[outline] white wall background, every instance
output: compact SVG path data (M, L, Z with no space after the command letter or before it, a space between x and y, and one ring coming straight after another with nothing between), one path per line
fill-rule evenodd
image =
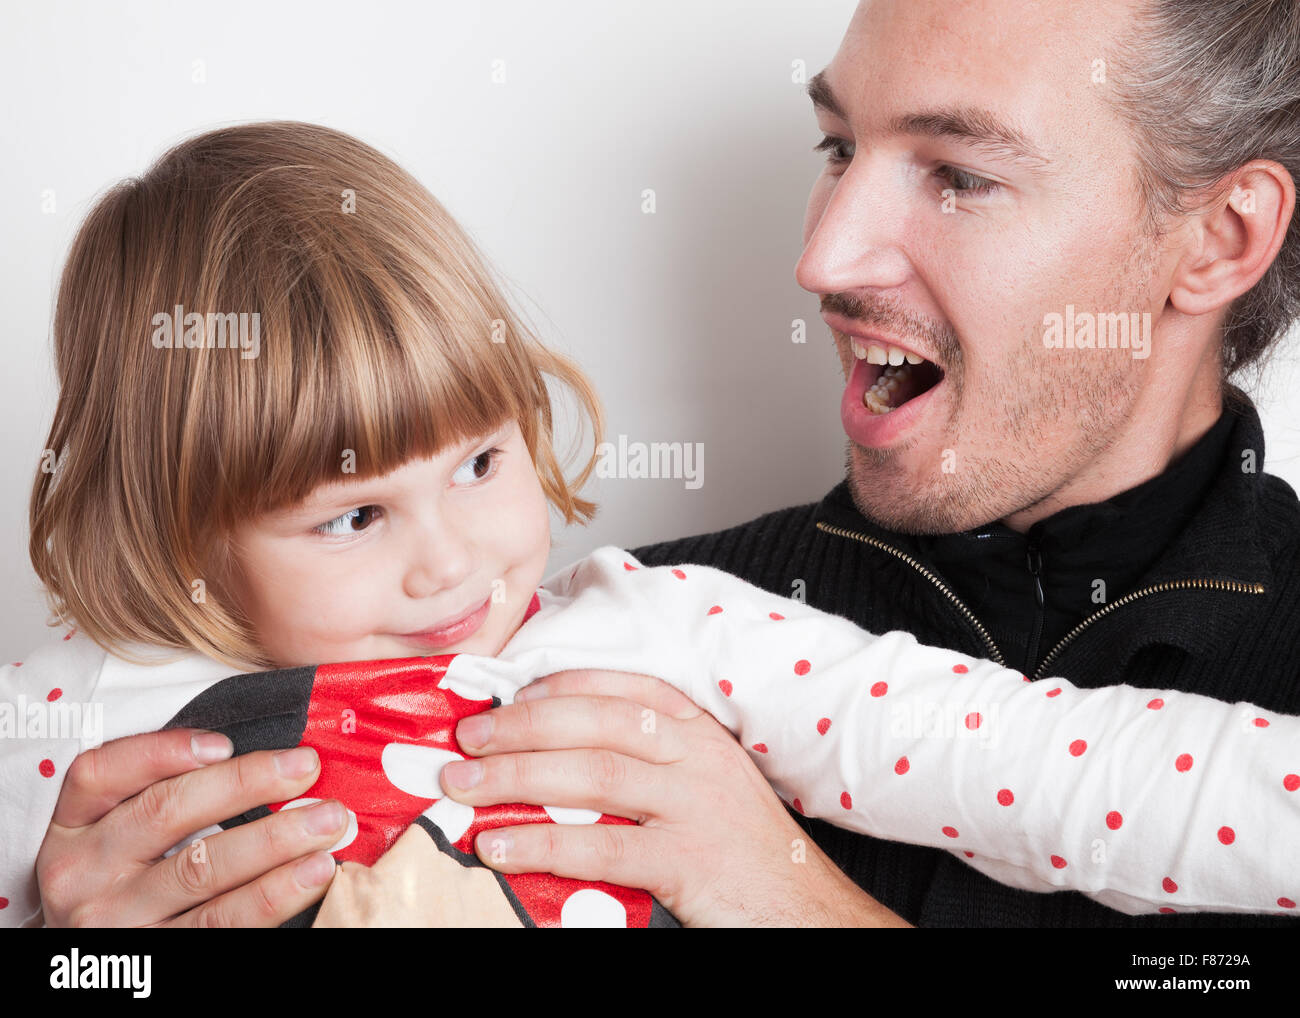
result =
M6 2L0 21L0 132L6 156L0 166L0 297L8 314L0 339L0 421L5 436L0 461L0 659L14 660L57 635L43 627L44 603L27 558L26 498L55 403L48 334L58 273L76 226L102 189L143 169L169 145L200 130L255 119L303 119L348 131L386 152L418 176L464 225L515 288L544 340L578 358L605 399L612 438L704 443L704 485L689 491L681 480L603 481L589 489L604 507L593 526L558 535L553 567L604 543L629 545L722 527L779 507L817 499L842 476L844 439L837 419L842 380L813 297L794 284L803 208L820 160L810 149L819 137L802 86L791 81L792 60L804 60L810 75L830 61L855 5L854 0L608 0L400 2L228 2L189 6L165 2ZM1268 468L1300 488L1300 358L1280 356L1259 396L1269 442ZM808 343L790 343L793 318L809 321ZM657 214L641 214L643 188L656 190ZM494 60L505 61L506 83L492 83ZM55 191L56 212L41 211L46 190ZM206 81L193 82L195 61L202 61Z

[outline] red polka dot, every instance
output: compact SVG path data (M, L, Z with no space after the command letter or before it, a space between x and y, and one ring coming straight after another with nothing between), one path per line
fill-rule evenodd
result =
M728 680L724 679L718 682L718 686L719 688L725 696L730 697L733 689L732 683Z
M1054 868L1063 869L1067 867L1067 861L1063 858L1057 855L1052 855L1050 858L1051 863Z
M623 565L626 571L635 571L638 567L634 566L629 563L625 561Z
M1047 691L1046 696L1050 698L1058 696L1061 692L1061 688L1057 687Z
M1178 885L1171 877L1165 877L1162 882L1162 886L1164 891L1171 894L1178 891Z
M776 621L784 620L785 616L779 613L775 612L769 613L769 618Z
M1259 728L1265 728L1269 727L1270 723L1268 720L1262 717L1258 717L1254 719L1254 725Z
M1033 681L1026 675L1022 675L1022 680L1027 683Z
M799 799L795 798L792 804L795 810L802 815L804 812L801 804Z
M840 801L841 806L846 810L852 810L852 800L850 795L847 791L841 792Z
M1184 753L1179 756L1175 762L1176 769L1180 772L1185 772L1191 769L1193 765L1193 759L1191 755Z
M957 830L949 825L942 828L942 833L949 838L957 838L959 835Z
M17 662L13 662L13 666L16 667L21 667L23 663L24 662L18 661Z
M810 670L811 666L809 660L801 659L794 664L794 673L801 676L807 674Z
M824 717L817 722L817 729L820 735L825 735L831 725L831 719Z
M1087 750L1087 744L1085 740L1079 739L1072 742L1069 747L1069 752L1072 756L1079 757Z
M1294 900L1284 897L1279 897L1277 901L1278 906L1285 909L1293 909L1297 906Z
M982 725L982 716L977 712L971 712L965 717L964 722L965 726L970 730L976 730Z
M714 605L708 610L707 615L715 615L723 612L722 606Z
M763 743L755 743L752 748L757 752L765 754L768 753L768 747Z
M681 569L675 568L672 569L672 573L676 578L684 580L686 577L686 575Z
M1218 839L1223 845L1231 845L1235 840L1235 832L1231 827L1222 826L1217 833Z
M952 669L954 673L961 674L966 674L969 670L968 666L959 663L959 664L954 665Z
M1117 811L1112 811L1107 814L1105 823L1110 830L1117 830L1123 825L1123 816Z
M1176 909L1166 906L1161 906L1158 911L1162 914L1176 914Z
M1293 774L1285 775L1283 782L1284 788L1289 791L1295 791L1300 788L1300 774Z
M1001 806L1010 806L1014 801L1014 796L1010 789L1003 788L997 794L997 800Z
M53 776L55 772L55 766L52 760L48 759L43 759L39 764L38 769L40 774L44 777L49 778Z
M66 634L63 638L65 642L69 640L74 636L75 630L73 630Z
M4 897L0 897L0 909L8 908L9 903L9 899Z
M1163 708L1164 704L1164 700L1160 698L1155 698L1148 702L1147 707L1152 710L1159 710Z
M871 696L877 698L883 697L888 692L888 684L883 681L874 683L870 690Z
M975 854L970 851L962 851L966 858L974 858Z
M61 697L63 692L61 688L55 686L47 695L47 701L52 702L57 700Z
M910 769L910 762L906 756L903 756L898 759L894 766L894 772L899 776L906 774Z

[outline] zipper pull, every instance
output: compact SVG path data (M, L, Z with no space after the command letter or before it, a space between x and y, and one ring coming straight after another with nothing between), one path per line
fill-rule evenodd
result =
M1030 543L1027 552L1027 564L1030 574L1034 577L1036 604L1039 609L1043 608L1045 599L1041 578L1041 570L1042 566L1040 550L1036 544Z

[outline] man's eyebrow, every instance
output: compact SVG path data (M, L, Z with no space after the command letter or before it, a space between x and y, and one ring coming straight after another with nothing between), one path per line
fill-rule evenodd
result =
M951 138L1041 168L1052 162L1019 129L1005 123L989 111L973 107L956 107L930 110L897 116L889 125L890 133L914 135L936 138ZM822 71L808 81L807 92L814 106L845 122L849 119Z

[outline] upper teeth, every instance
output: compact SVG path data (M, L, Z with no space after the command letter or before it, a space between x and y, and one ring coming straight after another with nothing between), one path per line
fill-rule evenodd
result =
M856 339L852 339L851 344L854 355L859 360L864 359L871 364L899 366L905 362L914 365L922 363L923 358L918 355L891 345L865 344Z

